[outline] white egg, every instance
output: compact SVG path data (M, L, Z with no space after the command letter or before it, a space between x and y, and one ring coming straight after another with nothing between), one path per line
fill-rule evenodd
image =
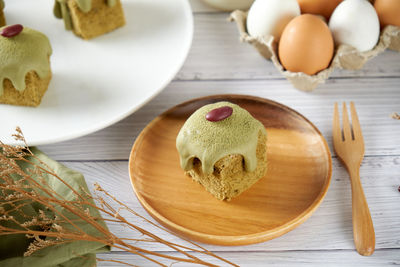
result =
M250 35L254 37L261 36L273 35L275 39L279 39L282 32L287 23L292 19L300 14L300 8L298 4L297 0L256 0L251 7L248 14L247 21L247 30Z
M373 6L366 0L346 0L337 6L332 15L329 22L329 28L331 29L336 45L345 44L350 45L362 52L373 49L377 43L379 38L380 30L379 18Z

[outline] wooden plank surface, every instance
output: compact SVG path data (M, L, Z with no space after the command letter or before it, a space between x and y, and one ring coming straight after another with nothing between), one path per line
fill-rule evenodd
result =
M366 79L346 79L330 80L323 86L310 94L293 89L287 81L283 80L205 81L187 81L173 82L163 92L134 114L114 125L91 135L65 142L39 147L55 159L64 160L103 160L128 159L130 150L136 137L145 126L154 118L167 109L184 101L197 97L215 94L245 94L259 96L280 102L300 112L318 127L331 146L331 126L334 102L348 101L355 101L363 130L366 146L366 155L400 155L400 142L398 142L398 135L400 131L400 123L390 117L391 112L400 111L400 78L370 78Z
M270 251L293 250L311 250L354 249L352 232L351 211L351 195L348 175L338 160L334 158L332 181L326 197L313 216L301 226L281 237L264 243L247 246L228 247L218 246L205 246L210 249L220 251ZM396 190L400 183L400 156L385 156L377 157L373 156L365 159L361 168L361 178L375 227L376 235L376 249L391 248L400 248L400 210L398 206L400 199L400 193ZM85 177L90 188L96 182L109 192L114 194L139 213L150 218L141 206L134 194L129 179L127 161L106 161L104 162L63 162L68 166L85 174ZM123 236L128 233L126 229L110 223L110 230ZM178 238L154 229L159 236L177 242ZM166 250L162 246L152 243L146 245L150 249L159 251ZM146 227L142 220L132 216L128 216L130 222L134 222L141 226Z
M395 266L400 264L400 254L397 250L389 249L376 251L374 257L362 257L352 251L342 250L327 251L322 254L320 251L290 251L268 252L217 252L217 255L228 259L241 266L249 266L253 267L266 266L278 267L295 266L300 266L305 267L314 266L335 267L339 266L344 267L352 267L356 266L369 267ZM106 259L115 259L128 262L137 266L159 266L154 264L150 264L146 261L139 257L124 253L99 254L99 258ZM100 262L98 266L122 266L117 264L108 262ZM208 260L215 264L220 264L220 266L229 266L207 257L201 259ZM172 266L199 266L197 265L180 264L176 263ZM164 253L170 255L177 256L177 253ZM199 256L197 253L193 255ZM171 261L167 262L172 263Z
M360 71L336 70L326 84L319 86L313 93L304 93L293 88L281 75L269 61L263 59L250 45L239 42L236 26L226 21L229 14L208 7L199 0L190 0L193 9L195 27L193 44L186 63L173 81L163 92L134 114L116 124L98 132L70 141L39 147L53 158L63 161L66 165L83 173L90 187L97 182L142 215L149 218L133 194L128 175L128 158L133 142L143 128L155 117L172 106L193 98L214 94L247 94L271 99L289 106L306 116L319 128L331 147L331 122L334 101L355 101L363 130L366 146L366 157L361 169L361 179L374 222L376 234L376 251L372 257L361 257L354 250L352 233L350 184L347 174L335 156L333 158L333 174L331 186L323 203L311 218L293 231L283 236L265 243L237 247L205 246L210 250L243 266L387 266L400 265L400 194L397 189L400 184L400 122L389 118L392 112L400 112L400 53L387 51L367 63ZM114 251L99 256L106 259L123 260L138 266L151 266L147 261L127 253ZM169 249L155 243L147 243L145 248L175 256ZM108 224L111 230L121 236L132 236L129 231L114 224ZM158 236L174 242L182 242L179 238L150 227ZM147 229L147 223L130 215L129 220ZM108 262L101 262L99 266L117 266Z
M250 45L239 41L239 35L235 24L227 21L229 13L209 13L205 14L197 14L193 17L195 26L193 44L189 56L184 66L175 79L184 80L207 80L211 79L216 80L232 79L236 80L247 79L285 79L278 71L271 62L262 58L254 48ZM400 69L400 53L388 50L371 60L360 70L343 70L337 69L331 74L331 79L354 77L366 78L369 77L399 77Z

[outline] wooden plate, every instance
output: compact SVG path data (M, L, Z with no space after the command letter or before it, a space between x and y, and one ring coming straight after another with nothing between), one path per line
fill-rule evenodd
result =
M131 181L138 199L151 216L166 227L181 235L197 241L219 245L241 245L261 242L275 238L293 229L310 217L320 204L326 193L330 183L332 168L330 151L325 139L314 125L299 113L281 104L265 99L250 96L232 95L217 95L191 100L170 109L152 121L139 135L131 151L129 166ZM268 133L267 151L268 165L267 174L248 190L229 202L217 200L200 185L185 176L180 166L178 153L175 144L176 137L185 120L197 109L204 105L219 101L229 101L243 107L264 124Z

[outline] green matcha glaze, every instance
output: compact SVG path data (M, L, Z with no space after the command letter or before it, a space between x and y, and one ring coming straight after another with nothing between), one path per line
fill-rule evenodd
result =
M235 104L227 102L220 102L213 104L205 105L192 114L182 127L176 139L176 146L180 156L181 167L186 171L193 169L193 159L197 158L201 161L203 173L209 174L213 172L214 165L220 159L228 155L235 154L239 154L244 157L245 169L250 172L256 170L257 162L256 151L259 132L267 134L263 124L251 116L249 112ZM229 106L233 108L233 112L231 116L221 121L215 122L208 121L205 117L208 112L212 110L224 106Z
M53 11L55 16L56 17L64 20L65 29L68 30L72 30L72 23L71 18L66 2L66 0L56 0Z
M68 7L67 4L68 1L74 1L76 2L79 9L84 13L88 13L92 8L92 0L55 0L55 3L53 11L55 16L56 17L64 20L65 28L68 30L72 30L72 25L70 12ZM104 0L110 8L116 5L117 1L118 0Z
M18 91L22 91L26 88L25 79L27 73L31 71L35 71L41 79L46 78L50 72L50 67L49 58L52 53L52 51L49 40L44 34L29 28L25 27L22 32L16 36L9 38L0 36L0 95L3 94L4 79L9 79ZM3 26L0 31L4 28Z
M75 0L75 1L77 4L80 10L85 13L89 12L91 9L91 4L92 0Z

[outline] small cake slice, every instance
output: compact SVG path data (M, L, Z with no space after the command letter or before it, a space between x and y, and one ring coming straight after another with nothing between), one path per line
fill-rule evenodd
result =
M47 89L52 76L50 66L49 58L52 54L52 50L48 38L43 34L35 30L17 24L0 28L0 103L27 106L38 106L43 96Z
M5 4L3 0L0 0L0 27L4 26L5 24L6 26L6 22L3 10L5 6Z
M227 102L219 102L214 104L205 105L192 114L185 123L181 129L177 137L176 144L180 157L181 166L187 175L197 182L204 186L206 190L219 200L229 200L238 195L252 186L256 182L265 175L267 168L266 145L267 138L266 131L262 123L257 120L247 111L235 104Z
M125 19L122 6L120 0L55 0L54 13L57 18L63 18L66 30L71 30L78 36L84 39L88 40L114 30L125 25Z

